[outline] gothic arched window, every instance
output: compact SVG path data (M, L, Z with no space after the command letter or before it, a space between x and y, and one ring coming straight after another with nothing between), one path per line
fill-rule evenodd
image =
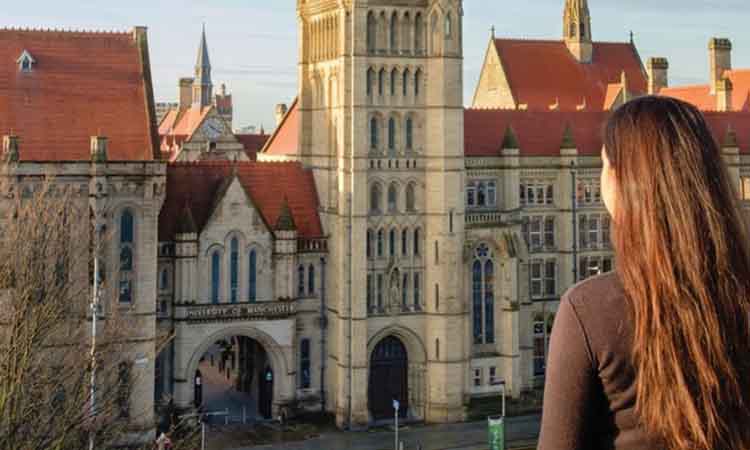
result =
M371 186L370 199L370 209L372 213L379 213L381 210L381 189L379 183L375 183Z
M394 68L391 73L390 80L390 95L395 97L396 93L396 88L398 76L398 70Z
M586 37L586 27L585 23L582 22L580 25L580 33L579 35L582 39Z
M475 251L474 260L471 271L472 281L472 317L474 344L489 344L494 343L494 284L495 282L493 256L490 250L486 244L480 244Z
M404 256L408 255L408 229L404 229L402 232L402 255Z
M254 249L249 252L248 277L248 302L255 302L257 299L257 253Z
M384 246L384 233L383 229L378 230L377 241L377 256L381 258L384 254L383 248Z
M396 125L395 120L392 116L388 122L388 150L394 150L396 145Z
M390 44L392 53L398 52L398 28L399 30L398 21L398 15L395 11L391 16L390 31Z
M237 238L233 238L230 243L230 265L229 269L230 273L230 302L235 304L238 300L239 292L239 273L238 275L239 267L239 244Z
M370 146L373 150L378 148L379 141L378 136L379 138L379 128L378 119L374 116L370 121Z
M402 94L404 97L408 96L408 89L410 73L408 69L406 69L403 74L402 81Z
M368 96L372 95L374 79L374 71L371 67L367 72L366 83L367 83L366 90Z
M445 28L444 32L446 38L451 38L452 36L452 30L453 26L452 21L452 17L451 13L448 13L445 18Z
M212 253L211 258L211 300L213 304L219 304L220 286L220 268L221 258L218 249Z
M424 28L423 19L421 13L418 13L415 18L414 37L414 48L417 53L424 53Z
M408 292L409 294L408 285L409 277L408 273L404 273L402 277L402 284L401 288L402 292L402 307L405 311L408 307L408 296L409 298Z
M422 72L419 68L415 74L414 87L415 98L416 96L417 98L420 94L420 89L422 81Z
M377 45L377 22L375 16L373 12L369 12L367 18L367 46L368 52L373 53L375 52Z
M378 77L378 95L382 96L384 92L385 74L385 69L381 69L379 72Z
M313 265L311 264L308 268L308 294L312 296L315 292L315 269Z
M369 229L367 230L366 245L366 255L368 259L372 258L373 252L372 253L373 237L373 231Z
M420 236L420 229L418 228L414 230L413 252L415 256L419 256L421 251Z
M396 253L396 231L395 229L391 229L389 233L389 256L394 257Z
M304 297L305 293L305 267L299 264L297 274L297 291L298 297Z
M130 303L133 301L134 279L135 281L134 273L135 269L134 265L135 225L135 219L132 211L128 209L121 214L120 221L120 234L119 257L120 261L119 268L119 302L124 303Z
M414 183L408 183L406 190L406 210L410 212L415 211L415 187Z
M412 149L413 147L413 120L412 118L408 118L407 117L405 129L406 127L406 148L408 149Z
M397 199L398 193L396 184L392 183L389 187L388 192L388 212L394 212L398 210Z

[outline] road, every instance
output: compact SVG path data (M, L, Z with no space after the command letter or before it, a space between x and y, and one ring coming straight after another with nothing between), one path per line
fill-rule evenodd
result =
M487 424L483 422L470 423L443 425L415 426L403 428L399 432L399 439L404 442L404 450L416 450L417 444L421 444L423 450L487 450ZM343 432L329 433L311 440L261 446L236 448L231 450L259 450L263 449L286 450L392 450L394 445L394 435L392 431L377 431L373 432ZM534 448L540 427L540 415L508 418L505 438L512 448Z

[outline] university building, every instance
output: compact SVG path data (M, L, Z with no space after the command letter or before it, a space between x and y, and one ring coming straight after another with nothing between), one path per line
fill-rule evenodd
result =
M278 107L279 123L271 137L253 139L254 151L232 132L231 120L214 97L205 33L201 37L194 79L181 81L179 101L158 114L153 99L145 29L116 33L1 30L3 63L0 94L9 99L7 110L0 109L5 154L21 182L37 173L63 168L59 181L79 185L82 202L89 202L93 220L105 222L114 233L104 254L114 306L143 318L130 360L146 361L131 403L134 430L150 430L155 405L170 400L186 410L202 403L204 383L226 377L247 400L251 413L262 418L320 409L332 412L341 427L359 428L392 418L394 398L404 419L439 423L464 420L470 399L499 394L501 380L512 397L542 386L549 332L560 297L573 283L614 268L610 220L602 204L599 182L602 127L611 109L636 96L659 92L693 101L704 110L744 201L750 199L750 71L732 69L730 41L717 38L710 43L711 73L707 86L669 87L667 59L653 57L643 64L634 42L608 43L593 41L592 21L586 0L566 0L560 40L489 39L483 68L470 108L463 97L463 8L461 0L359 1L298 0L299 89L292 105ZM175 336L157 355L158 335ZM84 73L107 73L112 77L84 77ZM99 60L108 64L107 72L95 67ZM47 101L52 90L61 101Z

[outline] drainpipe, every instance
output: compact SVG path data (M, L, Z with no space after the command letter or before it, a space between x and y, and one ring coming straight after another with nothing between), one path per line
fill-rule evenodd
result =
M325 413L326 409L325 373L327 356L326 355L326 331L327 327L326 306L326 261L325 257L320 257L321 267L321 306L320 310L321 342L321 358L320 381L321 413Z

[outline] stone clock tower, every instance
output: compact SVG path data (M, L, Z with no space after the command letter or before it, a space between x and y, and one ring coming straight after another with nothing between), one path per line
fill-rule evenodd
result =
M314 169L324 224L329 240L328 302L326 379L329 405L342 427L359 428L393 415L392 400L399 400L401 416L438 423L463 419L470 344L464 337L468 335L469 319L461 274L464 233L464 174L462 72L462 0L298 0L299 50L299 151L302 162Z

